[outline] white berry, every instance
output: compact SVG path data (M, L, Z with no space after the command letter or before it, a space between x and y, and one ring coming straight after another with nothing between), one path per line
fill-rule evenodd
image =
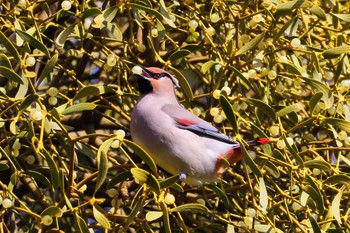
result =
M71 7L71 2L67 0L63 1L61 4L61 8L64 10L68 11Z

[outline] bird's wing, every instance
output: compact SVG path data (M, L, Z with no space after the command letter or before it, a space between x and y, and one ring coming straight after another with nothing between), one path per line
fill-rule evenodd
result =
M206 137L212 138L226 143L232 144L234 149L238 148L240 145L239 143L235 142L228 136L222 133L216 128L212 125L196 116L184 108L178 105L169 105L171 104L161 107L164 112L175 120L177 127L182 128L180 129L188 130L192 132L201 136Z

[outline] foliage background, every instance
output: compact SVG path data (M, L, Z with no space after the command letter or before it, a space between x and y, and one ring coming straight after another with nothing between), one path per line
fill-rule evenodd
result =
M350 110L349 106L350 68L349 58L350 6L348 1L333 0L317 1L286 1L282 0L248 1L149 1L58 1L10 0L1 2L0 49L0 146L1 192L0 227L2 232L94 232L143 231L184 232L349 232L349 188ZM182 89L178 94L184 105L238 140L267 135L273 143L262 147L255 153L243 150L245 160L231 167L224 175L221 182L200 187L189 187L177 182L177 176L172 177L159 171L146 153L131 141L128 130L131 111L137 99L137 90L131 77L134 65L161 67L171 72L179 79Z

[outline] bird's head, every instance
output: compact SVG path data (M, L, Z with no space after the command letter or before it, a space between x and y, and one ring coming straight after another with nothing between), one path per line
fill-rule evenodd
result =
M134 71L134 74L137 78L140 93L145 95L151 93L157 93L161 94L164 93L174 93L174 86L177 87L179 86L178 81L175 77L164 70L156 67L140 68L140 67Z

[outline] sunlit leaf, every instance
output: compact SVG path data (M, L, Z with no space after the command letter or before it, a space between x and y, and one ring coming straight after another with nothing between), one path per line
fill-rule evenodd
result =
M112 6L108 8L103 11L103 17L106 22L111 22L115 17L118 11L118 5L113 5L115 6Z
M79 233L90 233L90 231L87 225L87 221L85 220L80 216L79 216L77 212L76 211L75 216L77 224L78 230Z
M92 7L84 11L83 15L82 16L82 20L83 20L90 17L94 17L100 14L102 14L102 12L100 8L94 7Z
M331 207L332 212L334 217L339 224L342 224L341 216L340 211L341 202L344 190L345 190L345 186L343 186L335 196L332 202Z
M345 131L349 133L350 133L350 122L347 121L342 119L336 118L323 118L321 121L326 124L329 124L335 127Z
M61 31L59 35L57 36L56 41L57 45L61 47L63 47L68 37L71 33L73 30L75 26L74 24L69 26L68 27Z
M211 67L217 64L219 64L218 62L214 61L208 61L201 66L201 71L204 75L205 74L209 71Z
M333 95L329 88L324 84L316 80L308 78L303 78L307 84L308 84L314 88L319 92L323 93L323 95L322 100L324 101L326 109L327 109L333 106L334 100L334 99Z
M163 216L163 212L161 211L150 211L146 213L145 219L150 222L158 219L162 217Z
M183 212L200 213L208 213L211 211L208 208L201 204L191 203L189 204L184 204L171 209L171 212Z
M342 46L340 46L331 48L326 50L322 53L323 57L328 58L333 58L346 53L350 53L350 46L346 45Z
M324 181L324 184L344 184L348 186L349 188L350 186L350 177L344 174L337 174L339 175L335 175L331 176Z
M277 11L290 10L300 8L308 8L313 6L314 4L312 2L305 0L297 0L293 1L289 1L284 3L277 4Z
M99 224L105 229L110 229L111 226L110 225L108 218L102 213L94 206L93 207L93 213L94 217Z
M323 170L330 170L331 168L331 167L330 163L326 162L327 161L317 160L308 160L310 161L305 161L304 163L305 167L312 168L317 168Z
M154 191L158 194L160 194L160 186L157 180L153 175L146 171L142 169L138 168L133 168L130 170L135 179L136 183L143 184L145 183L146 184Z
M309 111L312 115L313 113L313 112L318 103L321 99L323 97L323 93L322 92L318 92L314 94L311 98L309 104Z
M62 217L63 213L62 209L57 206L49 206L49 207L42 211L40 215L43 216L47 215L55 217Z
M108 170L108 160L107 156L108 154L108 150L109 150L111 145L115 139L113 138L109 138L102 143L97 152L97 157L98 173L96 181L95 189L94 193L96 194L96 193L100 188L104 182L106 178Z
M251 50L257 46L260 42L264 36L265 35L264 31L263 33L257 36L247 43L236 52L235 56L238 56L246 53L250 50Z
M259 205L262 209L267 210L268 206L268 195L264 179L263 177L259 177L259 190L260 196L259 201Z
M75 104L65 109L60 114L67 115L84 111L96 109L96 105L92 103L77 103L79 104Z

